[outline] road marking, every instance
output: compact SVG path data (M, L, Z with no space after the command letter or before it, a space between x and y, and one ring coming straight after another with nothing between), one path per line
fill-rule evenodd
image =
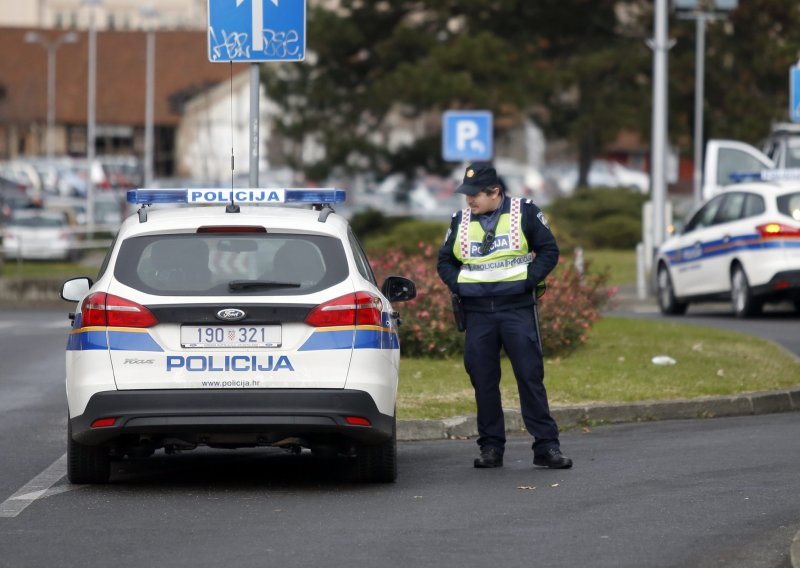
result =
M26 508L38 499L42 499L50 496L85 487L85 485L64 485L56 487L51 487L66 475L66 452L46 469L21 488L0 505L0 518L12 518L17 516Z

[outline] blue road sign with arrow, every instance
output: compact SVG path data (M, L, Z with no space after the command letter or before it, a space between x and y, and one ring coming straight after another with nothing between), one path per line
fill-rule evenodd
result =
M273 61L301 61L305 56L306 0L208 0L208 57L211 62L246 62L251 63Z

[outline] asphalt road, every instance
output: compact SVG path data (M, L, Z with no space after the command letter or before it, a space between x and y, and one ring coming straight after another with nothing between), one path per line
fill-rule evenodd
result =
M470 466L476 447L472 440L400 443L398 480L394 485L361 485L351 482L347 460L316 461L307 453L296 456L275 450L199 451L124 464L116 469L108 486L74 486L66 483L64 461L65 398L63 390L63 350L67 328L63 312L0 311L0 523L0 566L241 566L610 566L788 567L791 538L800 528L800 420L797 413L694 421L673 421L603 427L564 433L562 447L577 463L571 471L533 469L528 438L511 438L504 469L478 471Z

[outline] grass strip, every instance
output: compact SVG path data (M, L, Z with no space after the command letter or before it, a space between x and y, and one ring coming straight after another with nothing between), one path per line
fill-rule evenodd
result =
M800 362L772 343L735 332L668 322L606 317L593 326L588 342L569 357L545 360L546 385L551 406L598 402L612 403L693 398L782 389L800 385ZM398 417L402 419L436 419L475 413L474 394L461 359L439 360L402 358L398 399ZM519 408L517 389L509 361L503 357L501 386L504 408ZM651 358L666 354L677 361L674 365L654 365Z

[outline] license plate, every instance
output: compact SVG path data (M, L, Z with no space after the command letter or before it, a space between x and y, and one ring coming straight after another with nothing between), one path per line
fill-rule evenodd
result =
M216 348L281 347L281 325L257 326L185 326L181 327L181 346L188 348Z

